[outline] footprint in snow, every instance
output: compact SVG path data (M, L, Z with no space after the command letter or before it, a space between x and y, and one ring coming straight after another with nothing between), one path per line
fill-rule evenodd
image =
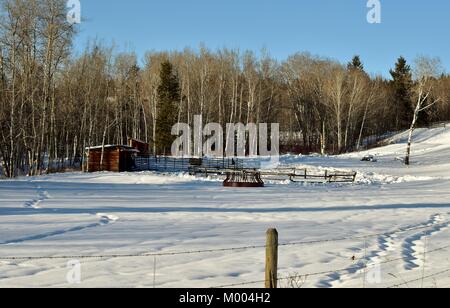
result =
M377 242L377 249L369 253L366 257L364 262L359 262L351 266L347 270L337 273L333 273L329 275L324 279L318 282L317 287L328 288L337 286L341 283L354 278L354 274L361 274L365 269L367 264L377 264L382 262L383 258L387 256L389 252L395 251L397 247L396 242L398 239L398 232L391 232L378 237ZM405 269L410 270L422 266L422 257L415 257L423 253L423 247L422 243L424 238L435 234L448 228L450 224L443 222L443 217L438 214L431 216L431 219L426 222L412 225L399 229L400 231L404 231L418 227L431 228L407 238L402 247L402 253L405 264Z
M428 223L430 228L419 233L417 233L405 239L402 249L402 255L405 263L404 270L411 270L416 269L423 266L423 260L425 247L424 243L426 238L427 238L448 229L449 225L440 214L437 214L432 216Z
M32 199L32 200L27 201L24 203L24 207L29 208L37 209L41 209L42 207L39 205L46 200L50 199L51 197L48 192L44 190L39 186L38 188L37 186L37 197Z
M119 217L112 215L98 213L96 216L100 219L99 222L94 223L86 225L78 226L70 228L57 230L52 231L39 234L31 235L20 238L5 241L0 243L0 245L8 245L19 244L25 242L38 240L42 240L51 237L64 235L70 233L78 232L99 227L105 226L112 223L116 222L119 218Z

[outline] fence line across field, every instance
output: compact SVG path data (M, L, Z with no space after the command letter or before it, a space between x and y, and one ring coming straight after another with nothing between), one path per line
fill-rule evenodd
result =
M51 259L103 259L116 258L139 257L154 257L153 282L153 287L156 287L156 260L158 256L164 256L210 252L231 251L258 248L266 248L266 279L229 284L220 285L212 288L229 288L264 283L267 288L278 288L278 282L285 281L291 281L292 286L295 284L299 287L304 284L308 277L325 275L330 274L343 273L356 274L364 270L364 283L365 281L368 269L386 264L404 260L404 257L393 258L389 259L386 255L385 260L377 262L371 262L366 256L357 260L353 257L351 265L344 268L300 274L294 274L296 275L278 278L278 246L306 245L305 244L325 243L331 240L278 244L278 233L276 229L269 229L267 232L267 245L208 250L196 250L180 252L154 254L150 253L119 255L83 256L65 256L43 257L0 257L0 260L28 260ZM428 224L430 225L411 228L403 228L392 232L345 238L345 240L350 239L362 239L366 240L374 236L398 234L416 230L427 229L437 226ZM425 275L425 265L421 277L390 286L389 288L394 288L403 286L415 282L422 281L422 286L425 279L435 277L450 272L450 269L427 275ZM426 251L427 255L437 252L449 249L450 245L446 245L435 249ZM448 224L448 222L441 222L438 226L442 226ZM296 282L300 279L304 279L305 281ZM354 263L356 261L365 261L365 263L358 262ZM397 278L394 274L392 277ZM344 238L339 239L344 241Z
M405 281L401 283L390 286L389 289L396 288L403 286L408 286L408 284L416 282L423 281L423 280L439 276L450 272L450 269L448 269L432 274L431 274L415 279L407 281Z
M83 255L75 256L77 255L65 256L12 256L0 257L0 260L8 261L19 260L42 260L49 259L47 260L58 259L108 259L121 258L144 257L152 257L171 256L184 255L209 253L242 251L246 250L267 248L267 245L250 245L246 246L214 249L196 250L173 252L168 252L154 253L150 252L131 254L113 254L90 256ZM378 233L346 237L318 240L280 243L279 242L278 247L299 246L322 244L330 243L334 242L353 241L363 240L383 236L389 236L421 230L426 230L437 226L449 224L450 221L444 221L437 224L407 228L400 228L396 230L388 232ZM439 250L444 250L450 246L445 246Z
M343 272L348 271L348 267L347 269L341 269L329 271L325 271L305 274L301 274L290 276L279 278L276 280L281 281L291 280L293 279L305 277L306 278L315 276L319 276L329 274L339 273ZM450 268L442 271L422 277L415 279L407 281L387 287L388 288L395 288L407 285L411 283L418 282L427 279L439 276L450 272ZM256 284L262 284L268 281L264 280L254 280L256 281L251 281L226 285L222 285L211 287L212 289L229 288L242 286L246 286Z
M376 262L365 264L355 265L353 264L347 267L333 270L322 271L300 274L301 273L291 276L277 278L278 281L291 280L296 278L320 276L329 274L333 274L354 271L356 272L369 269L371 268L404 260L403 256L398 258L388 259L380 262ZM416 282L437 276L450 272L450 269L445 269L447 270L442 271L398 284L394 285L388 288L393 288L402 286L411 283ZM254 281L250 281L238 283L223 285L215 286L211 288L229 288L233 287L250 285L255 284L259 284L266 283L268 280L258 280ZM450 245L449 245L432 250L426 252L430 254L448 249L450 248Z
M364 264L353 264L349 266L338 269L298 274L290 276L285 277L277 278L277 281L283 281L290 280L298 278L305 278L330 274L340 273L354 271L356 272L382 265L404 260L403 256L398 258L388 259L380 262ZM406 285L426 279L438 276L450 272L450 268L442 271L404 282L390 286L389 288L394 288ZM257 284L265 283L269 280L255 280L253 281L248 281L239 283L219 285L210 288L227 288ZM436 252L442 251L450 248L450 244L446 246L441 247L428 251L427 250L427 254L432 254ZM156 264L156 255L122 255L118 257L154 257L155 266ZM75 259L81 258L85 258L85 256L72 256L68 256L63 258L66 259L72 258ZM95 258L101 258L110 257L112 256L96 256ZM23 260L23 258L15 258L15 260ZM56 257L55 257L57 260L63 257ZM93 257L86 256L86 258L93 258ZM0 258L4 260L6 258ZM155 281L152 282L155 284ZM154 276L155 278L155 271Z

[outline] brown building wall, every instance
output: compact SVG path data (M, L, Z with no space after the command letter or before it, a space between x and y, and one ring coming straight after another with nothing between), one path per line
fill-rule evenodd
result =
M89 156L87 172L97 172L104 171L119 172L132 171L134 165L134 161L133 157L136 155L136 151L132 149L119 146L114 147L108 147L104 149L103 163L101 165L102 149L100 148L90 149L88 154Z
M100 166L102 150L89 150L89 156L88 171L91 172L109 171L116 172L120 172L120 149L105 149L104 151L103 164Z
M133 156L135 155L135 152L133 152L125 150L120 150L119 165L119 172L132 171L134 164Z
M150 144L135 139L129 138L128 140L129 146L138 150L139 150L141 156L142 155L149 155L150 153Z

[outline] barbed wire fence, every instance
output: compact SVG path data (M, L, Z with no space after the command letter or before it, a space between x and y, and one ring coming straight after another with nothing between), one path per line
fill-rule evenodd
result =
M290 281L301 278L306 279L312 277L323 276L335 274L351 273L362 274L363 278L363 287L365 287L366 277L368 269L396 262L404 261L405 257L396 257L384 256L383 259L377 262L371 262L367 258L367 240L380 237L396 236L415 231L423 231L438 227L449 227L450 221L443 221L438 224L427 223L419 226L405 227L386 232L351 236L347 236L316 240L277 243L277 247L288 247L303 246L322 245L332 243L343 242L364 241L364 256L360 258L353 257L350 264L345 267L321 271L301 273L276 278L276 282ZM206 254L219 253L237 253L249 250L263 249L267 249L269 245L251 245L235 247L212 249L160 252L149 252L129 254L76 255L46 256L0 256L0 261L7 261L12 262L23 261L50 260L107 260L123 258L153 258L153 287L156 287L157 261L158 258L174 256ZM404 280L400 283L394 284L387 288L409 287L410 284L417 282L422 282L422 287L425 280L443 275L450 272L450 268L426 275L425 272L426 262L425 258L438 252L442 252L450 249L450 244L433 249L428 250L429 239L425 237L423 260L422 271L417 279ZM243 287L266 284L268 279L250 281L212 286L212 288L228 288ZM395 279L399 279L400 274L393 274L388 274ZM412 271L406 271L403 273L409 273Z

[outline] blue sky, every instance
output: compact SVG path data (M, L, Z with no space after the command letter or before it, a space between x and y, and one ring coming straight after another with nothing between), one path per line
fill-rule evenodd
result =
M187 47L196 48L202 43L210 49L223 47L244 49L258 51L265 47L273 57L281 60L298 51L305 51L347 62L355 54L361 55L366 68L370 73L388 75L388 71L394 64L398 56L402 55L411 60L418 55L440 56L448 72L450 70L450 0L381 0L382 8L382 23L376 25L367 23L367 0L127 0L81 0L83 21L75 45L78 52L84 48L88 40L96 38L105 44L115 43L119 51L135 51L141 59L147 50L181 50Z

